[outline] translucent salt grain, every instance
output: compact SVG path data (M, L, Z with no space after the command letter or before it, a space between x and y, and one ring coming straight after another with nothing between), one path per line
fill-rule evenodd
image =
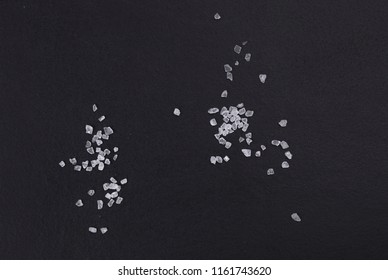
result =
M232 143L228 141L225 143L225 148L228 149L232 146Z
M112 193L111 196L112 199L117 197L118 196L118 192L116 191Z
M111 194L110 193L106 193L105 196L105 198L110 199L111 199Z
M65 162L64 161L60 161L62 162L59 162L60 167L64 167L65 166Z
M118 198L117 196L116 203L116 204L120 204L123 200L123 198L119 196Z
M239 61L236 61L235 64L235 66L238 66L239 65Z
M103 228L100 228L101 233L104 234L109 230L105 227L101 227Z
M108 207L112 207L115 201L112 199L108 202L107 206L108 204Z
M266 74L261 74L260 73L259 78L261 82L261 83L265 83L267 76Z
M68 160L70 161L69 162L74 165L78 162L77 161L76 158L72 158Z
M107 165L110 165L111 162L110 161L107 157L104 162L106 166Z
M287 142L285 141L281 141L280 146L281 144L282 149L286 149L290 147L289 146Z
M91 196L93 196L95 193L96 192L92 189L88 191L88 195Z
M223 160L226 162L227 162L231 159L227 156L224 156Z
M255 154L256 157L260 157L261 155L261 151L256 151Z
M99 147L97 147L96 150L97 153L100 153L101 152L101 148Z
M261 149L264 151L266 148L266 146L265 145L261 145Z
M227 90L225 90L221 93L221 97L226 98L228 94Z
M249 41L246 41L242 42L242 45L246 45L248 42Z
M249 149L243 149L241 150L245 157L251 157L251 150Z
M228 64L225 64L224 66L224 70L225 72L229 72L232 71L232 67Z
M121 185L123 185L127 183L127 181L128 183L127 178L125 178L120 181Z
M281 165L282 168L289 168L289 163L287 161L283 161Z
M216 164L216 157L215 156L211 156L210 158L210 162L213 164Z
M245 114L246 117L250 117L253 116L254 112L255 111L249 110L247 110Z
M212 126L216 126L217 124L216 118L215 120L214 118L210 120L210 125Z
M105 116L103 115L97 119L101 122L105 119Z
M93 127L89 125L86 125L85 128L86 133L88 134L92 134L93 132Z
M284 120L279 121L279 125L282 127L286 127L287 123L287 120L283 119Z
M288 152L285 152L285 156L289 159L292 159L292 155L290 151L286 151Z
M82 167L85 169L88 165L89 161L88 160L83 162L82 163Z
M118 147L114 147L113 150L114 152L118 152L119 148Z
M96 140L96 144L99 146L102 145L103 141L101 140Z
M118 154L116 154L113 156L113 160L116 161L118 157Z
M83 203L81 199L77 200L78 201L74 204L78 207L82 207L83 205Z
M97 159L100 161L102 161L106 158L100 154L97 156Z
M103 201L101 200L97 200L97 209L100 210L103 208Z
M117 181L114 177L110 177L110 181L113 183L117 183Z
M239 109L244 107L244 103L240 103L235 107L239 108Z
M239 137L239 142L242 143L245 139L243 137Z
M209 114L214 114L220 111L218 110L220 109L213 107L215 108L210 108L208 111Z
M88 167L87 166L85 170L88 172L91 172L93 168L94 167L89 166Z
M93 233L97 233L97 229L94 227L89 227L88 231L89 229L89 232Z
M292 215L291 213L291 217L294 221L298 222L301 222L301 218L300 217L297 213L293 213Z
M177 108L175 108L173 112L174 115L179 116L180 116L180 112L181 113L179 109Z
M104 169L104 163L102 162L100 162L98 166L98 170L101 171Z
M217 13L214 15L214 19L218 20L221 19L221 15L220 17L219 13Z
M109 149L105 149L104 151L104 155L109 155L111 153Z
M98 111L96 110L98 109L96 104L93 104L93 108L92 106L93 112L94 112Z
M235 44L234 51L235 52L238 54L240 54L242 48L240 47L242 46L236 45Z
M247 133L245 134L246 138L252 138L252 133L250 132L251 133Z
M279 146L280 145L280 141L278 140L273 140L272 139L271 144L275 146Z
M227 72L227 75L226 76L228 80L233 81L233 74L231 72Z
M106 135L110 135L114 133L113 129L110 127L104 127L103 130L104 128L104 132Z
M251 58L251 54L249 53L248 53L245 55L245 59L248 63L249 62Z
M82 167L80 165L76 165L75 167L74 165L74 170L77 171L81 171Z
M275 169L271 168L267 170L267 175L273 175L274 174L274 170Z
M85 148L87 148L91 147L91 142L90 141L86 141Z
M247 137L246 141L249 146L253 141L252 139L248 138Z

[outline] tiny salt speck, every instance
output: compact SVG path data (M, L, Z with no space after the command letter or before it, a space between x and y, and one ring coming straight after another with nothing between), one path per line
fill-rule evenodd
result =
M93 104L93 108L92 106L93 112L94 112L98 111L96 110L98 109L96 104Z
M127 178L125 178L120 181L121 185L123 185L127 183Z
M221 19L221 15L220 17L219 13L217 13L214 15L214 19L217 20Z
M245 59L248 63L249 62L251 58L251 54L249 53L248 53L245 55Z
M82 207L83 205L83 203L81 199L77 200L78 201L74 204L78 207Z
M249 149L243 149L241 150L245 157L251 157L251 150Z
M282 168L289 168L289 163L287 161L283 161L281 165Z
M224 71L227 72L231 72L232 71L232 67L228 64L225 64L224 67Z
M118 152L119 148L118 147L114 147L113 150L114 152Z
M273 140L272 139L271 144L275 146L279 146L280 145L280 141L278 140Z
M264 84L266 80L267 76L266 74L261 74L260 73L259 78L262 84L263 83Z
M97 209L100 210L103 208L103 201L101 200L97 200Z
M214 118L210 120L210 125L212 126L216 126L217 124L216 118L215 120Z
M223 98L226 98L228 94L227 90L224 90L221 94L222 99Z
M89 227L88 231L89 229L89 232L93 233L97 233L97 229L94 227Z
M289 159L292 159L292 155L290 151L286 151L288 152L285 152L285 156Z
M64 161L60 161L62 162L59 162L60 167L64 167L65 166L65 162Z
M267 175L274 175L274 170L275 169L271 168L267 170Z
M296 213L292 213L291 216L292 219L297 222L301 222L301 220L300 216Z
M181 113L179 109L177 108L175 108L173 112L174 115L179 116L180 116Z
M282 127L286 127L287 123L287 120L283 119L284 120L279 121L279 125Z
M231 159L227 156L226 156L223 158L225 162L227 162Z
M91 189L91 190L88 191L88 195L91 196L93 196L95 193L95 191Z
M255 155L256 157L260 157L261 156L261 152L260 151L256 151Z
M101 122L104 120L105 120L105 116L103 115L97 119Z
M89 125L86 125L85 128L86 133L88 134L92 134L93 132L93 127Z
M105 227L101 227L103 228L100 228L101 233L104 234L109 230Z
M289 146L287 142L285 141L281 141L280 146L281 144L282 149L286 149L290 147Z
M242 47L238 45L235 45L234 50L235 53L240 54Z

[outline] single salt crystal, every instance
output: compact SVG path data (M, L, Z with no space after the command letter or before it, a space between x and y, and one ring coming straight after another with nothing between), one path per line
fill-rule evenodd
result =
M101 228L100 229L101 233L104 234L108 231L108 228L104 227L103 227Z
M99 146L104 142L101 140L96 140L96 144Z
M101 122L105 119L105 116L103 115L97 119Z
M249 146L251 144L253 140L249 138L247 138L246 141Z
M93 112L94 112L98 111L96 110L98 109L96 104L93 104L93 108L92 106Z
M224 67L224 71L227 72L231 72L232 71L232 67L228 64L225 64Z
M89 166L88 167L87 166L85 170L89 172L91 172L93 168L94 167Z
M102 139L107 140L109 139L109 136L105 134L103 134L102 137Z
M226 162L227 162L231 159L227 156L228 155L224 156L223 160Z
M106 193L105 196L105 198L110 199L111 199L111 194L110 193Z
M247 110L245 114L246 117L250 117L253 116L254 112L255 111L249 110Z
M104 162L106 166L107 165L110 165L111 162L110 161L107 157Z
M114 152L118 152L119 148L118 147L114 147L113 150Z
M98 170L101 171L104 169L104 163L102 162L101 161L98 165Z
M261 156L261 152L260 151L256 151L255 155L256 157L260 157Z
M101 152L101 148L99 147L97 147L96 150L97 153L100 153Z
M216 126L217 124L216 118L215 120L214 118L210 120L210 125L212 126Z
M92 159L91 164L93 168L99 164L99 161L95 160L93 160Z
M239 61L236 61L235 64L235 66L238 66L239 65Z
M103 208L103 201L101 200L97 200L97 209L100 210Z
M243 137L239 137L239 142L242 143L245 139Z
M210 158L210 162L213 164L216 164L216 157L215 156L211 156Z
M64 161L60 161L62 162L59 162L60 167L64 167L65 166L65 162Z
M111 153L109 149L105 149L104 151L104 155L109 155Z
M273 168L269 168L267 171L267 175L273 175L274 173L274 169Z
M266 146L265 145L261 145L261 149L264 151L266 148Z
M231 72L227 72L227 75L226 76L228 80L233 81L233 74Z
M97 158L99 161L102 161L106 158L100 154L99 154Z
M118 196L118 192L116 191L111 194L111 198L116 198Z
M91 142L90 141L86 141L85 148L87 148L91 147Z
M69 158L69 162L74 165L76 165L77 161L76 158L71 158L70 160Z
M241 115L245 114L246 110L245 108L241 108L238 112L240 116Z
M103 186L104 191L108 190L110 184L108 183L104 183Z
M292 159L292 155L290 151L286 151L288 152L285 152L285 156L289 159Z
M115 200L111 199L110 200L108 203L108 207L112 207L113 203L114 205L114 201Z
M82 168L80 165L76 165L75 167L74 165L74 170L77 171L81 171L81 167Z
M292 213L291 216L292 219L297 222L301 222L301 220L300 216L296 213Z
M225 90L221 93L221 97L226 98L228 94L227 90Z
M222 163L223 161L222 157L218 156L216 156L216 162L218 163Z
M281 165L282 168L289 168L289 163L287 161L283 161Z
M289 146L287 142L285 141L281 141L281 143L280 144L283 149L285 149L289 148Z
M251 58L251 54L249 53L248 53L245 55L245 59L248 63L249 62Z
M83 162L82 163L82 167L85 169L88 165L89 161L87 160Z
M116 161L118 156L118 154L116 154L113 156L113 160Z
M208 111L209 114L214 114L220 111L219 110L219 109L214 107L212 109L211 107Z
M287 124L287 120L283 119L284 120L279 121L279 125L282 127L285 127Z
M81 199L77 200L78 201L74 204L78 207L82 207L83 205L83 203Z
M246 138L252 138L252 133L250 132L245 134Z
M89 232L93 233L97 233L97 229L94 227L89 227L88 231L89 229Z
M259 78L261 82L261 83L265 83L267 76L266 74L261 74L260 73Z
M92 189L88 191L88 195L91 196L93 196L95 193L96 192Z
M225 143L225 148L228 149L232 146L232 143L228 141Z
M179 109L177 108L175 108L173 112L174 115L179 116L180 116L180 112L181 113Z
M221 15L220 17L219 13L217 13L214 15L214 19L218 20L221 19Z
M113 183L117 183L117 181L114 177L110 177L110 181Z
M110 135L114 133L113 129L110 127L104 127L103 130L104 128L104 133L109 136Z
M236 45L235 44L234 51L235 52L238 54L240 54L242 48L240 47L242 46Z
M93 132L93 127L89 125L86 125L85 128L86 133L88 134L92 134Z
M242 149L242 153L243 153L245 157L251 157L251 150L249 149Z
M239 108L239 109L244 107L244 103L240 103L235 107Z
M123 185L127 183L127 181L128 183L127 178L125 178L120 181L121 185Z
M119 196L118 198L117 196L116 203L116 204L120 204L123 200L123 198Z
M280 141L278 140L273 140L272 139L271 144L275 146L279 146L280 145Z

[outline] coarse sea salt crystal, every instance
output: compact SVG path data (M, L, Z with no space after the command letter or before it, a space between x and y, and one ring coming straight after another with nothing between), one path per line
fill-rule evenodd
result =
M227 72L231 72L232 71L232 67L228 64L225 64L224 67L224 71Z
M108 228L104 227L103 227L101 228L100 229L101 233L104 234L108 231Z
M216 126L217 124L216 118L215 120L214 118L210 120L210 125L212 126Z
M175 108L173 112L174 115L179 116L180 116L180 112L181 113L179 109L177 108Z
M89 227L88 231L89 229L89 232L94 233L98 232L96 231L98 230L94 227Z
M104 128L104 133L109 136L110 135L114 133L113 129L110 127L104 127L103 130Z
M274 173L274 169L273 168L269 168L267 171L267 175L273 175Z
M85 170L88 172L91 172L93 168L94 167L89 166L88 167L87 166Z
M225 148L228 149L232 146L232 143L228 141L225 143Z
M287 161L283 161L281 165L282 168L289 168L289 163Z
M110 200L107 205L109 206L107 207L112 207L115 201L112 199L110 199Z
M116 161L118 157L118 154L116 154L113 156L113 160Z
M221 15L220 17L219 13L217 13L214 15L214 19L218 20L221 19Z
M227 72L227 75L226 76L228 80L233 81L233 74L231 72Z
M247 137L246 141L249 146L253 141L252 139L248 138Z
M222 157L218 156L216 156L216 162L218 163L222 163L223 161Z
M238 66L239 65L239 61L236 61L235 64L235 66Z
M211 156L210 158L210 162L213 164L216 164L216 157L215 156Z
M59 162L60 167L64 167L65 166L65 162L64 161L60 161L62 162Z
M104 162L106 166L107 165L110 165L111 162L110 161L107 157Z
M85 128L86 133L88 134L92 134L93 132L93 127L89 125L86 125Z
M103 115L97 119L101 122L104 120L105 120L105 116Z
M118 152L119 148L118 147L114 147L113 150L114 152Z
M110 177L110 181L113 183L117 183L117 181L114 177Z
M292 155L290 151L286 151L288 152L285 152L285 156L289 159L292 159Z
M82 207L83 205L83 203L81 199L77 200L78 201L74 204L78 207Z
M255 111L249 110L247 110L245 114L246 117L250 117L253 116L254 112Z
M267 76L266 74L261 74L260 73L259 78L261 82L261 83L265 83Z
M265 145L261 145L261 148L263 151L266 150L266 146Z
M289 146L287 142L285 141L281 141L280 146L281 144L282 149L286 149L290 147Z
M284 120L279 121L279 125L282 127L286 127L287 123L287 120L283 119Z
M238 45L235 45L234 50L235 53L240 54L242 47Z
M226 162L227 162L231 159L227 156L224 156L223 160Z
M228 94L227 90L225 90L221 93L221 97L226 98Z
M70 161L69 162L74 165L78 162L77 161L76 158L72 158L68 160Z
M104 169L104 163L102 162L101 161L98 165L98 170L101 171Z
M94 154L94 150L93 147L89 147L88 149L87 147L87 152L90 154Z
M118 198L117 196L116 203L116 204L120 204L123 200L123 198L119 196Z
M292 213L291 216L292 219L297 222L301 222L301 220L300 216L296 213Z
M249 149L243 149L241 150L245 157L251 157L251 150Z
M125 178L120 181L121 185L123 185L127 183L127 178Z

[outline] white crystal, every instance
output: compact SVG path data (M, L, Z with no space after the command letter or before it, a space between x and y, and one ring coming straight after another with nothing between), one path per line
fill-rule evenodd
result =
M226 162L227 162L231 159L227 156L224 156L223 160Z
M78 162L77 161L76 158L72 158L68 160L70 161L69 162L74 165Z
M64 167L65 166L65 162L64 161L60 161L62 162L59 162L60 167Z
M239 137L239 142L242 143L245 139L243 137Z
M103 115L97 119L101 122L105 119L105 116Z
M86 133L88 134L92 134L93 132L93 127L89 125L86 125L85 128Z
M88 191L88 195L91 196L93 196L95 193L96 192L92 189Z
M225 72L229 72L232 71L232 67L228 64L225 64L224 66L224 70Z
M119 196L118 198L117 196L116 203L116 204L120 204L123 200L123 198Z
M77 200L78 201L74 204L78 207L82 207L83 205L83 203L81 199Z
M115 200L111 199L110 200L107 205L109 206L107 207L112 207L113 203L114 205L114 201Z
M228 141L225 143L225 148L228 149L232 146L232 143Z
M249 146L253 141L252 139L248 138L247 137L246 141Z
M290 147L289 146L287 142L285 141L281 141L280 146L281 144L282 149L286 149Z
M94 233L98 232L96 231L98 230L94 227L89 227L88 231L89 229L89 232Z
M250 117L253 116L254 112L255 111L249 110L247 110L245 114L246 117Z
M238 54L240 54L242 48L240 47L242 46L236 45L235 44L234 51L235 52Z
M274 169L273 168L269 168L267 171L267 175L273 175L274 173Z
M259 78L261 82L261 83L265 83L267 76L266 74L261 74L260 73Z
M279 146L280 145L280 141L278 140L273 140L272 139L271 144L275 146Z
M179 109L177 108L175 108L173 112L174 115L179 116L180 116L181 113Z
M77 171L81 171L82 167L80 165L76 165L75 167L74 165L74 170Z
M214 15L214 19L218 20L221 19L221 15L220 17L219 13L217 13Z
M228 80L233 81L233 74L231 72L227 72L227 75L226 76Z
M213 164L216 164L216 157L215 156L211 156L210 158L210 162Z
M101 228L100 229L101 233L104 234L108 231L108 228L104 227L103 227Z
M127 183L127 178L125 178L120 181L121 185L123 185Z
M220 109L213 107L215 108L210 108L208 111L209 114L214 114L220 111L218 110Z
M251 58L251 54L249 53L248 53L245 55L245 59L248 63L249 62Z
M255 154L256 157L260 157L261 155L261 151L256 151Z
M235 61L235 66L238 66L239 65L239 61Z
M113 129L110 127L104 127L103 130L104 128L104 133L109 136L110 135L114 133Z
M215 120L214 118L210 120L210 125L212 126L216 126L217 124L216 118Z
M101 171L104 169L104 163L102 162L101 161L98 165L98 170Z
M97 200L97 209L100 210L103 208L103 201L101 200Z
M226 98L228 94L227 90L225 90L221 93L221 97Z
M292 155L290 151L286 151L288 152L285 152L285 156L289 159L292 159Z
M243 149L241 150L245 157L251 157L251 150L249 149Z
M94 154L94 150L93 147L89 147L88 149L87 147L87 152L90 154Z
M98 109L96 104L93 104L93 108L92 106L93 112L94 112L98 111L96 110Z
M110 199L111 199L111 194L110 193L106 193L105 196L105 198Z
M116 154L113 156L113 160L116 161L118 156L118 154Z
M289 163L287 161L283 161L281 165L282 168L289 168Z
M118 147L114 147L113 150L114 152L118 152L119 148Z
M282 127L286 127L287 123L287 120L283 119L284 120L279 121L279 125Z
M301 222L301 219L297 213L292 213L291 216L292 219L297 222Z
M263 151L266 150L266 146L265 145L261 145L261 148Z
M89 166L88 167L87 166L85 170L88 172L91 172L93 168L94 167Z

